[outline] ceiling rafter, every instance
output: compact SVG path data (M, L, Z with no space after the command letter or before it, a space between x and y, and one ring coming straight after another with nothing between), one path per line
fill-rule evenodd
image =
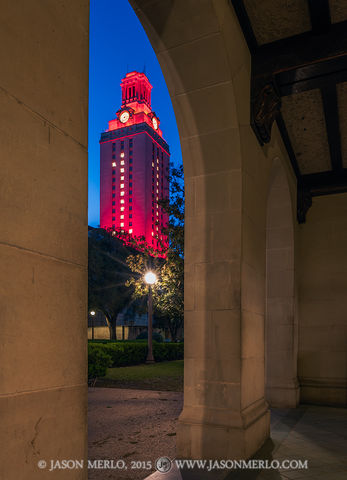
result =
M246 41L251 54L254 54L258 48L258 44L249 19L246 9L244 5L243 0L230 0L233 6L243 32Z
M334 171L322 172L311 174L307 174L302 176L303 181L305 185L310 191L312 196L317 196L330 194L343 193L347 192L347 169L342 169L341 171L337 172Z
M342 162L341 143L340 130L337 95L336 85L328 85L321 89L325 120L330 154L332 169L337 172L342 170Z
M271 76L282 74L286 72L295 71L300 78L302 71L307 78L311 68L314 73L321 71L326 74L331 66L325 62L337 61L339 58L338 64L339 68L346 68L347 36L347 21L338 23L333 24L330 29L319 34L316 34L311 31L262 45L258 48L252 59L253 64L256 76Z
M270 141L272 123L275 119L298 182L298 218L300 223L305 221L305 214L311 203L308 196L322 195L347 191L347 169L343 169L342 161L337 90L336 85L341 82L347 82L347 21L331 24L329 0L307 0L308 4L312 30L307 32L258 46L243 0L230 0L233 6L248 45L252 59L251 110L251 121L252 127L261 145ZM307 91L314 89L320 89L322 97L324 115L332 167L332 171L307 175L302 175L280 109L280 97Z
M329 0L308 0L308 4L311 22L312 30L315 33L320 33L329 29L331 25L331 21L329 4Z

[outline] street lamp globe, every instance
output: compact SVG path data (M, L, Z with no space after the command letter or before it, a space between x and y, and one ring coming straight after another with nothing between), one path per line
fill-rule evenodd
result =
M146 284L151 285L155 284L157 280L157 276L154 272L150 271L148 271L144 276L144 280Z
M93 316L95 316L95 312L96 313L93 309L91 312L90 310L90 315Z

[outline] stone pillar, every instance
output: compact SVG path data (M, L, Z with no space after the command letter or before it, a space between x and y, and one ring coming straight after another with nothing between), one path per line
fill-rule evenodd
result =
M0 201L1 209L0 254L1 261L0 398L1 425L0 434L0 478L15 480L22 478L28 480L61 478L61 471L51 472L38 468L38 460L63 459L84 459L86 455L86 387L87 293L87 176L88 34L89 12L87 1L71 2L17 0L2 2L0 44L2 72L0 89L1 113L1 156ZM71 479L86 479L87 471L73 470L68 472Z
M295 280L294 257L294 230L293 225L294 221L292 203L286 173L280 161L276 158L273 177L269 191L267 215L267 239L266 243L267 261L266 275L267 279L266 306L266 399L272 407L295 408L299 402L299 386L297 378L297 361L298 339L297 319L295 313Z
M264 292L264 275L259 275L243 257L242 250L247 247L242 241L243 233L250 240L241 223L247 219L242 215L241 171L236 169L230 172L192 179L187 182L187 210L193 216L187 216L186 221L185 332L185 373L184 408L179 420L177 444L179 456L185 458L248 458L258 450L269 434L269 413L264 398L264 322L263 309L256 309L265 302L261 297ZM200 214L205 207L209 210L206 217Z

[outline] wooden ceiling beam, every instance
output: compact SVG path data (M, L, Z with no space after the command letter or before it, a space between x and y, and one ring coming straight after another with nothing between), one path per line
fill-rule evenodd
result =
M312 30L315 33L320 33L326 31L330 28L331 24L330 10L329 5L329 0L308 0L308 4L310 15Z
M347 21L331 25L329 30L316 35L311 31L259 46L256 52L252 57L253 76L258 77L273 77L276 75L295 70L299 76L307 67L316 66L315 74L321 70L325 74L327 69L325 63L342 57L343 66L345 63L347 48Z
M246 41L251 54L252 56L258 48L258 44L251 25L246 9L244 5L243 0L230 0L230 1L234 8L236 15L237 16L244 35Z
M332 169L337 172L342 171L342 162L341 143L340 128L338 106L336 85L330 85L321 89L322 100L323 104L326 128L327 132Z
M306 214L312 203L312 196L347 192L347 169L342 169L341 146L336 87L337 83L347 81L347 21L331 24L329 5L328 0L308 0L312 31L259 46L253 31L243 0L229 0L233 6L252 56L251 119L252 127L261 145L270 141L272 123L275 119L298 182L297 192L298 196L297 216L299 223L305 222ZM316 88L321 89L328 138L333 171L302 175L280 110L280 97L309 90Z
M312 196L318 196L323 195L340 193L347 192L347 169L343 169L339 172L330 171L304 175L301 177L304 185L310 192Z
M322 62L277 74L275 78L276 83L280 96L286 96L314 89L328 87L343 82L347 82L347 55Z

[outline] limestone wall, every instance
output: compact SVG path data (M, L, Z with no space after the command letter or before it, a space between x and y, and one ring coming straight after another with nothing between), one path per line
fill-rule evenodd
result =
M0 477L8 480L61 478L61 472L38 471L37 463L39 459L84 458L86 451L86 380L87 234L88 24L89 20L88 1L82 0L77 2L25 0L1 2L0 47L1 76L0 85L0 162L1 166L0 187L1 222L0 235L0 288L1 300L0 357L0 406L1 418L0 441ZM71 479L87 478L84 472L77 470L68 474Z
M306 223L300 227L300 279L299 302L300 314L298 367L301 386L301 402L341 405L347 403L347 194L341 194L313 198L313 204L308 213Z

